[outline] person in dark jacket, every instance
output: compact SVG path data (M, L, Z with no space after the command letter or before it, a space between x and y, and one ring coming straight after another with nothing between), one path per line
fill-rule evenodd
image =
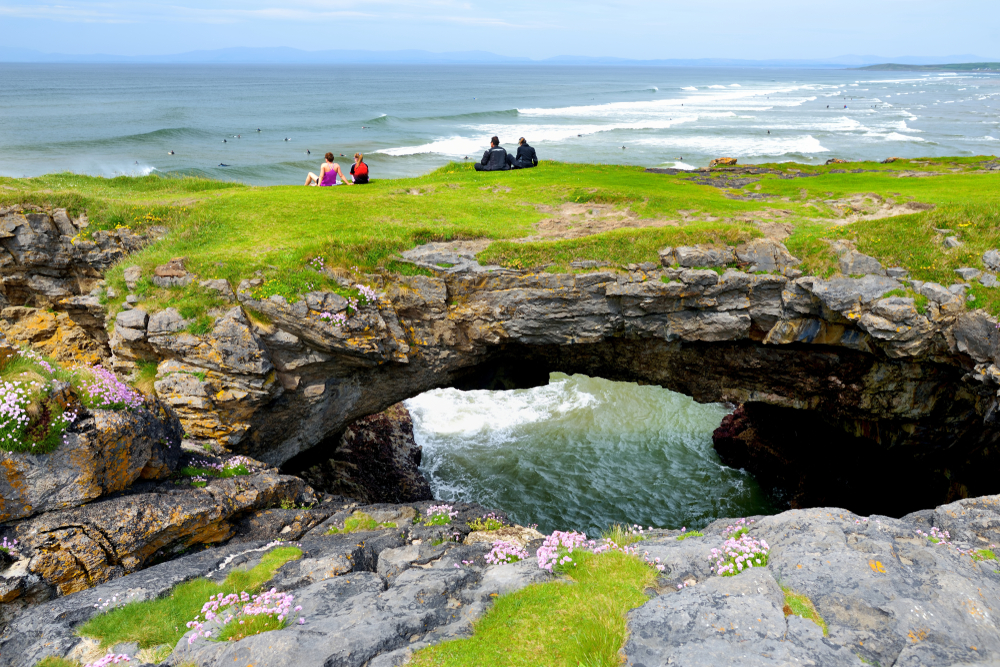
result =
M509 170L513 161L505 149L499 146L499 139L495 135L491 140L491 148L486 151L483 156L481 162L474 165L476 171L498 171Z
M531 168L538 165L538 161L535 149L526 143L525 138L521 137L518 141L519 145L516 157L513 164L513 169Z

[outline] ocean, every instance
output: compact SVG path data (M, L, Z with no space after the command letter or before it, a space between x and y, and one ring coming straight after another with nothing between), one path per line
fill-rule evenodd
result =
M0 64L0 176L31 176L60 171L109 176L123 174L193 174L260 185L301 183L328 150L346 161L357 151L365 153L374 178L418 176L453 160L478 159L495 133L510 150L523 135L543 159L651 166L699 167L720 156L738 157L742 162L775 161L823 162L833 157L857 160L898 157L994 155L1000 140L1000 75L985 73L947 74L833 70L532 66L86 65Z
M722 465L712 445L712 433L729 410L721 404L698 404L689 397L658 387L553 373L547 385L526 390L486 391L432 390L405 402L413 418L415 439L423 447L422 469L437 499L479 502L487 507L504 509L520 525L537 524L542 531L577 529L595 536L614 522L664 528L699 528L718 518L770 514L782 509L748 473Z

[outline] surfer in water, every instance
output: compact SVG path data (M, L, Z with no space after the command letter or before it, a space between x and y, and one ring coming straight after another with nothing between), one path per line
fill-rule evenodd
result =
M343 184L353 185L353 183L347 180L342 173L340 165L334 161L334 156L332 152L328 152L325 156L325 162L321 167L319 176L312 172L309 173L305 182L305 186L321 186L325 187Z
M176 153L172 150L170 151L168 151L168 155L173 155Z

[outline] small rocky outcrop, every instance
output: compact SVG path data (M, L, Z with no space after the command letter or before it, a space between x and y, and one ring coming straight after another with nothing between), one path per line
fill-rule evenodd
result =
M0 451L0 522L7 522L81 505L128 488L139 479L163 480L174 470L180 456L181 426L175 415L169 414L157 400L151 398L144 407L130 411L97 410L73 424L56 450L45 454Z
M738 161L736 158L726 157L721 158L717 158L710 161L709 167L724 166L735 166Z
M430 486L418 468L421 461L421 447L414 441L412 420L404 405L397 404L384 411L356 421L347 428L329 459L302 472L302 476L315 490L348 497L367 503L391 503L412 502L432 499ZM316 449L324 450L322 444Z

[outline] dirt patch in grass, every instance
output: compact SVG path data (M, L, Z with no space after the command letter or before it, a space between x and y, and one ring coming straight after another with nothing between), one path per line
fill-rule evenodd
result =
M649 228L675 226L681 224L676 220L641 218L633 211L604 204L567 202L557 207L545 205L535 205L536 210L552 216L541 220L534 225L538 233L522 240L533 241L555 239L574 239L617 229L630 228Z
M789 223L757 221L756 225L767 239L778 242L782 242L791 235L795 228L793 224Z
M913 201L899 203L875 193L858 193L846 198L826 200L822 202L834 212L838 217L834 222L841 224L848 224L863 220L874 220L928 211L936 207L932 204Z

